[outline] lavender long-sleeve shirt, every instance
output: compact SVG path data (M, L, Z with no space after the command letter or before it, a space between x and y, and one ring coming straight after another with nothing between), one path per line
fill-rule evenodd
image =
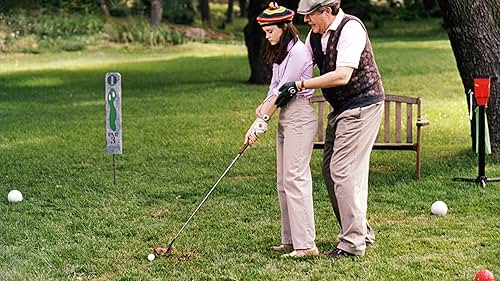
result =
M313 71L313 63L311 54L304 44L299 39L296 42L290 41L287 47L288 53L284 60L279 64L273 64L272 73L272 78L266 100L270 98L273 95L279 95L279 89L284 83L292 81L297 81L309 79L312 77ZM297 97L307 98L311 98L314 92L314 89L308 89L298 92Z

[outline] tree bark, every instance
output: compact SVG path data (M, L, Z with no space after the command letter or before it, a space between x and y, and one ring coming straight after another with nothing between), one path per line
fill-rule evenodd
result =
M239 0L240 16L241 17L246 17L247 15L247 13L246 0Z
M423 0L423 6L425 10L425 11L429 12L433 10L433 9L437 7L437 5L436 0Z
M248 22L244 29L244 33L245 43L247 48L251 74L247 82L254 84L267 84L271 81L272 73L271 66L267 64L263 61L263 56L265 49L265 35L255 18L267 7L267 1L263 0L250 0L247 13L248 15Z
M481 76L494 76L498 77L500 73L500 6L498 0L483 0L479 1L471 0L437 0L441 9L446 29L448 34L465 91L474 90L473 78ZM493 79L491 85L490 97L487 109L487 113L492 151L497 154L500 154L500 86L499 79ZM473 147L475 147L475 124L471 123L471 134Z
M99 2L101 10L102 11L105 18L109 18L111 16L108 5L106 1L107 0L100 0Z
M279 0L279 5L283 6L296 12L298 7L298 4L299 0L281 0L280 2ZM299 15L296 13L294 17L294 21L295 20L297 19Z
M232 23L233 21L233 8L234 0L228 0L228 4L226 16L226 23Z
M159 27L161 23L161 21L163 14L163 8L162 1L160 0L151 0L151 15L150 21L152 26L157 27Z
M199 0L199 6L201 14L202 22L211 24L209 23L211 23L210 9L209 6L209 0Z

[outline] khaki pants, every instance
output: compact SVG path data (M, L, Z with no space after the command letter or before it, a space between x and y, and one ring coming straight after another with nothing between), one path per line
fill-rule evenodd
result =
M376 240L374 234L366 219L368 194L368 182L370 154L379 129L383 107L383 101L369 106L347 110L335 117L332 112L328 117L328 124L326 132L324 151L323 174L335 215L341 227L339 238L340 242L336 247L356 255L364 255L367 243L372 243Z
M308 99L294 98L284 107L280 110L277 138L277 188L281 214L281 238L283 244L293 244L294 249L307 249L315 247L315 230L312 191L312 178L309 164L312 152L314 139L317 132L317 116L312 107Z

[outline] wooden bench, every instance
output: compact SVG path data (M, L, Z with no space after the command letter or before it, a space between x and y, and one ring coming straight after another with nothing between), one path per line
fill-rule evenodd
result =
M375 143L372 149L387 150L412 150L416 152L416 179L420 179L421 167L421 127L429 124L429 121L421 116L421 112L422 102L420 97L412 97L393 95L386 95L384 103L384 111L379 132ZM325 100L322 95L317 95L312 97L312 102L318 114L318 130L316 142L314 144L314 149L322 149L324 146L325 132L325 125L327 121L327 114L332 110L330 105ZM402 114L404 106L407 114ZM414 138L415 132L417 137ZM414 120L416 120L414 128Z

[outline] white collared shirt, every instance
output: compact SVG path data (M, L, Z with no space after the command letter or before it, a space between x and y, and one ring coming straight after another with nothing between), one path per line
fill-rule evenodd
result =
M337 54L336 67L345 66L357 69L359 65L360 58L366 44L367 38L366 32L362 25L357 20L351 20L347 22L342 30L337 47ZM330 34L338 28L345 15L345 14L341 8L339 12L327 30L322 36L321 40L322 50L325 55ZM310 42L310 36L312 31L310 31L305 42L306 46L312 55L313 54Z

